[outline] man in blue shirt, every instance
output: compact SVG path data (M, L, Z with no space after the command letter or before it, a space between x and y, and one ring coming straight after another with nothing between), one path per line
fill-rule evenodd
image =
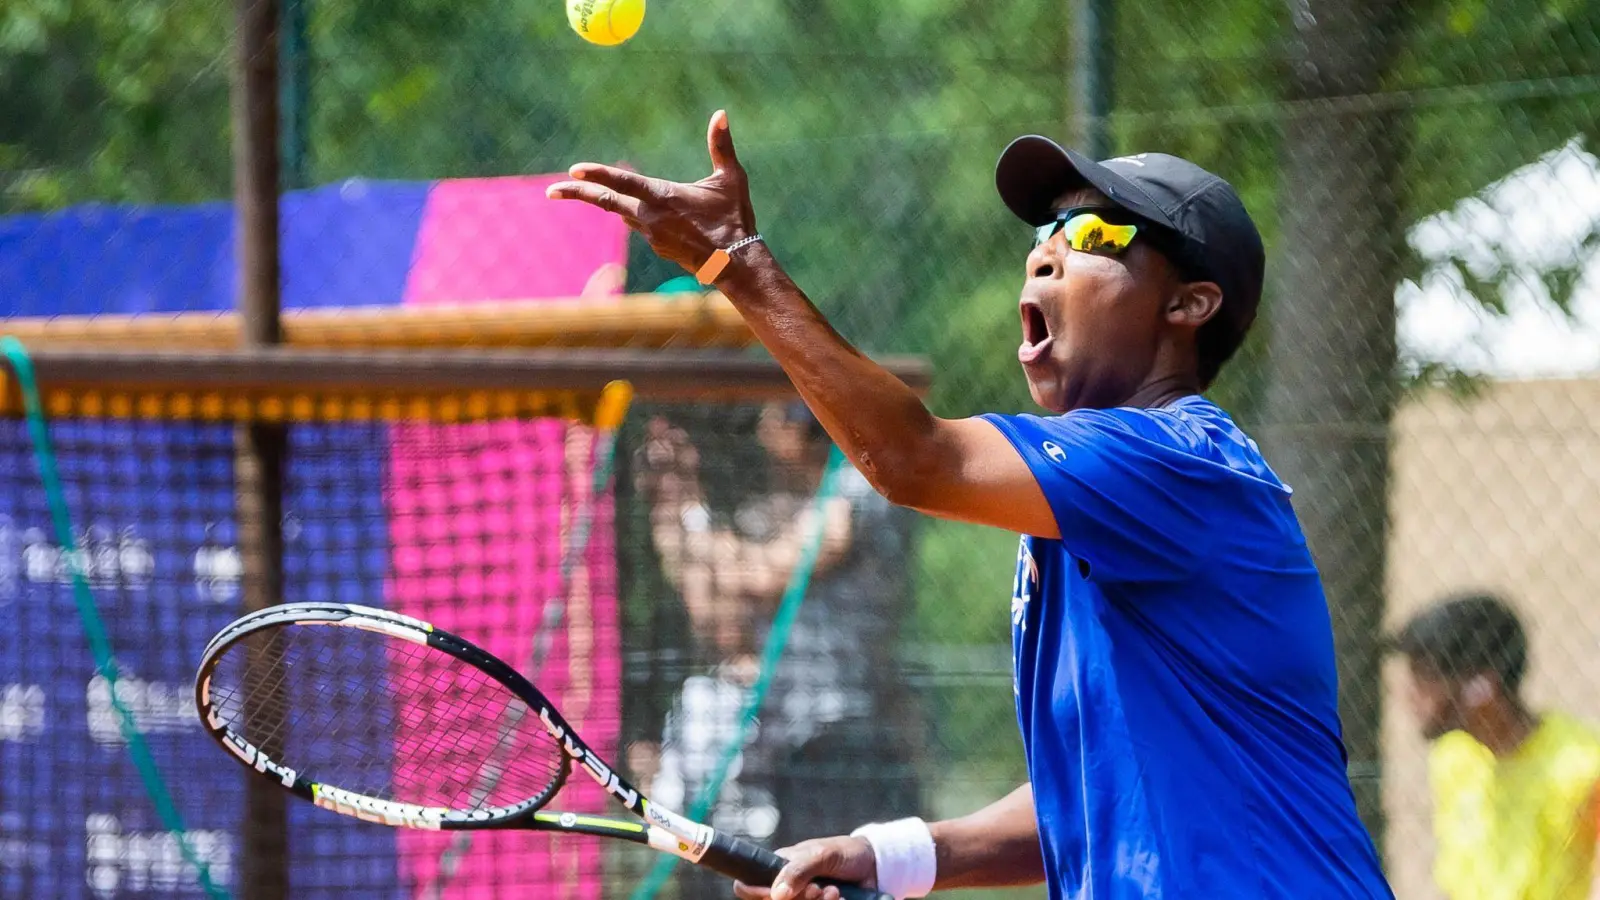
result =
M910 389L844 342L762 245L724 113L716 114L707 136L714 174L694 184L675 184L596 164L578 165L550 196L582 200L621 215L663 255L728 295L857 468L890 500L932 515L1015 530L1022 538L1012 603L1016 701L1031 782L970 817L928 824L916 819L868 826L852 836L807 841L785 851L791 862L769 893L777 900L837 897L809 882L820 875L872 883L897 897L925 895L930 889L1047 883L1051 898L1391 898L1346 778L1329 611L1285 487L1226 413L1200 395L1248 333L1259 299L1265 260L1259 234L1231 185L1187 161L1156 153L1095 162L1039 136L1019 137L1000 157L996 185L1009 208L1038 232L1025 263L1018 356L1035 402L1055 415L942 419L931 414ZM741 898L765 898L766 889L738 886Z

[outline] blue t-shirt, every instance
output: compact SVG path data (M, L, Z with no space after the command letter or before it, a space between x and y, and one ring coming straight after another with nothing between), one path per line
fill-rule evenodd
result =
M1285 487L1226 413L1203 397L1191 396L1159 409L1079 410L1057 417L985 416L1006 435L1033 471L1060 524L1061 540L1023 537L1012 603L1015 691L1051 897L1116 900L1127 898L1252 898L1294 900L1391 898L1374 847L1355 810L1337 711L1337 679L1329 609Z

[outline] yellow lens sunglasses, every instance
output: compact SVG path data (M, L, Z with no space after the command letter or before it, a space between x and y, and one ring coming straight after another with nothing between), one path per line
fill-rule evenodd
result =
M1065 233L1068 244L1072 249L1080 252L1118 255L1126 251L1139 230L1138 225L1108 222L1102 215L1111 211L1095 208L1069 208L1058 213L1053 221L1037 228L1035 246L1040 245L1059 233Z

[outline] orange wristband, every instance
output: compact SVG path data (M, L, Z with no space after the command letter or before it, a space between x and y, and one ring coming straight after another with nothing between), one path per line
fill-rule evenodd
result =
M732 253L750 244L763 240L762 236L758 233L735 242L726 249L716 249L695 273L695 278L703 285L711 285L724 271L732 259Z

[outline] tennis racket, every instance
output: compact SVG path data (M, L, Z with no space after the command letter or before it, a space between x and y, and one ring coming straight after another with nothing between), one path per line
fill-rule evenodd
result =
M196 680L196 700L204 726L230 755L286 790L332 812L390 826L441 831L516 829L589 835L644 844L752 885L769 886L786 861L764 847L689 820L649 800L592 750L534 685L507 664L474 644L419 620L379 609L336 603L296 603L271 607L242 617L219 632L206 647ZM546 810L566 781L574 761L635 817L623 818ZM894 900L874 890L835 883L845 900Z

